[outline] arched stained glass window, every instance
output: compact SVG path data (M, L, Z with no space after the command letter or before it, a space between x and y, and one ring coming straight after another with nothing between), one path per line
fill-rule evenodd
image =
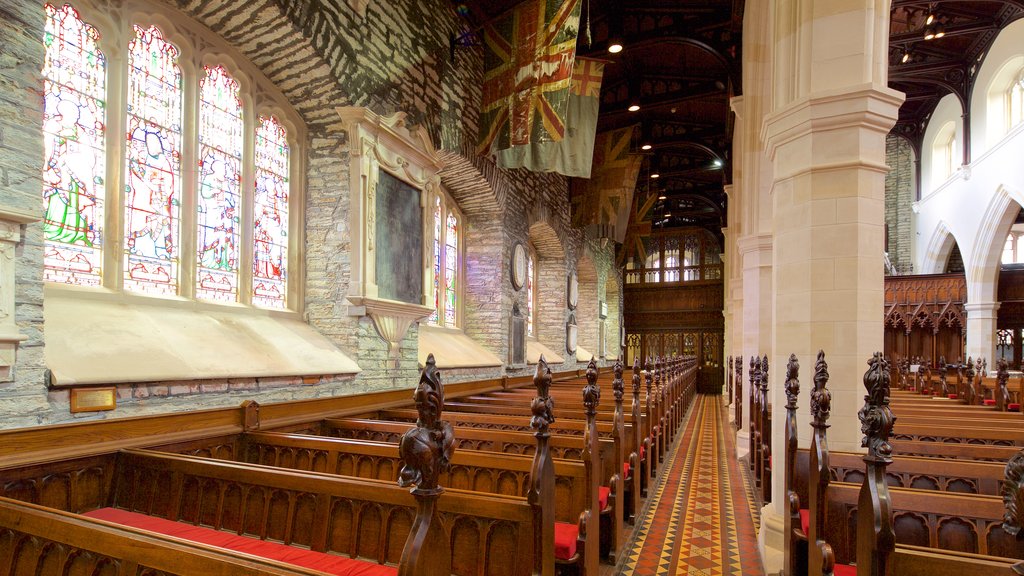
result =
M161 32L155 27L146 29L136 25L128 53L128 84L124 230L125 240L124 287L129 290L159 294L176 295L178 288L181 188L181 166L183 97L181 71L177 63L178 50L163 39Z
M441 254L442 232L442 218L441 197L436 195L433 217L433 269L434 305L435 309L427 321L431 324L438 324L441 307Z
M44 215L43 225L45 241L44 277L48 281L97 287L101 282L105 189L105 86L106 59L98 47L99 35L96 29L81 20L77 11L68 5L59 8L45 4L46 19L44 39L45 57L42 73L44 78Z
M239 244L239 201L241 193L241 168L243 144L242 104L239 98L239 84L220 66L206 66L204 76L200 83L199 130L199 183L197 199L198 221L196 297L200 299L232 302L237 300Z
M535 333L535 298L536 294L535 289L535 280L534 276L535 272L534 257L531 249L527 255L527 275L526 279L527 295L527 335L532 337Z
M287 280L289 173L289 150L286 130L275 117L261 117L256 133L255 148L254 235L253 291L253 305L272 308L284 308L286 304Z
M456 297L458 252L458 223L455 215L449 210L446 220L445 249L445 301L444 306L445 324L449 326L455 325L457 313L457 301Z

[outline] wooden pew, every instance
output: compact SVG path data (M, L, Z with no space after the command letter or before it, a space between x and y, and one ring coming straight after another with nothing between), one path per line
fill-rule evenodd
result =
M1015 560L976 554L982 552L1019 556L1023 550L1002 530L1002 501L996 498L983 496L963 496L916 490L889 489L886 483L886 468L890 462L888 436L895 419L887 406L889 368L878 353L872 361L864 379L868 394L860 414L868 453L864 458L867 469L860 487L831 481L826 434L830 396L827 392L827 366L822 370L823 356L819 353L819 366L815 375L815 389L812 399L815 433L812 442L808 483L811 508L806 514L806 530L794 528L801 515L792 512L799 507L800 498L795 488L787 488L791 504L791 515L787 517L786 550L787 574L803 574L800 562L806 558L808 573L813 575L834 574L855 573L877 575L894 574L915 576L919 574L1011 574ZM902 546L915 535L924 534L926 541L916 543L944 550ZM982 539L964 538L963 527L985 534ZM852 569L837 563L856 559L857 569ZM806 556L801 556L801 535L807 550ZM977 549L964 553L955 549L972 546ZM787 436L787 450L796 446Z

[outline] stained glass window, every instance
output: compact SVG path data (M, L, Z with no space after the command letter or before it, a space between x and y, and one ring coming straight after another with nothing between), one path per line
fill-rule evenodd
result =
M254 241L253 288L253 304L273 308L284 308L286 304L286 279L288 242L289 150L286 130L275 117L261 117L255 140Z
M81 20L77 11L68 5L59 8L45 4L46 19L44 38L45 55L42 73L44 78L44 186L43 193L45 214L43 224L45 241L44 278L49 281L87 286L97 286L101 283L103 215L105 196L105 58L98 48L99 35L96 29Z
M527 276L526 280L527 294L527 334L533 337L534 333L535 290L534 281L534 258L531 251L527 257Z
M243 140L242 104L239 98L239 84L220 66L204 66L205 75L200 83L199 138L199 185L197 199L198 221L196 293L200 299L232 302L238 300L239 202L241 191L241 168Z
M441 205L441 199L439 195L435 199L435 203L433 219L434 224L433 227L434 232L433 241L433 269L434 305L435 309L427 321L431 324L438 324L441 307L441 236L442 232Z
M181 71L177 64L178 50L164 40L156 26L146 29L136 25L129 47L127 118L127 168L125 176L125 252L124 289L159 294L177 294L178 279L181 192L182 98Z
M457 217L449 210L446 220L445 249L445 303L444 307L445 325L454 326L456 322L456 309L457 301L456 297L458 252Z

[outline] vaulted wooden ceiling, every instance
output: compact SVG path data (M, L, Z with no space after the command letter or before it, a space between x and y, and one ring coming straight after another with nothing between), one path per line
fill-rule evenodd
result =
M731 144L733 129L728 99L741 93L741 41L744 0L583 0L578 54L608 59L603 86L598 131L636 124L640 127L636 150L644 143L651 143L637 186L641 200L653 196L653 202L641 202L644 233L663 227L702 226L720 235L720 227L725 226L726 200L722 186L729 183L732 171ZM975 74L999 30L1024 15L1024 0L892 0L890 16L890 86L908 94L894 132L906 138L918 149L927 122L940 99L951 92L967 103ZM519 0L483 0L457 3L476 27L514 7ZM930 40L923 39L929 14L933 15L931 26L941 25L945 34ZM614 55L607 52L609 38L620 38L625 50ZM641 110L631 113L626 108L637 99ZM903 63L903 54L909 50L910 58Z

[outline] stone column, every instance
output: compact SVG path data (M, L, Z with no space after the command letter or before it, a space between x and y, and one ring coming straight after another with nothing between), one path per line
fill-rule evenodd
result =
M773 242L770 234L740 237L737 242L743 269L742 347L743 361L743 422L737 437L738 454L744 454L748 444L748 434L750 418L750 404L748 400L750 394L749 377L749 361L752 356L760 356L770 351L773 307L772 308L772 248Z
M965 357L971 357L975 358L982 357L989 359L989 367L994 366L995 360L997 320L997 312L1000 306L1000 302L965 303L967 315L967 336Z
M773 209L773 365L784 366L790 353L795 353L803 365L801 380L808 383L816 351L824 348L832 377L829 384L834 400L828 444L835 451L860 451L860 430L856 413L862 392L859 388L866 360L883 348L883 265L884 231L885 137L895 122L903 96L887 87L889 2L882 0L776 0L772 5L774 111L765 115L762 136L773 165L772 203ZM761 548L767 574L781 568L783 537L784 474L773 473L772 503L762 511ZM772 453L783 454L785 419L777 416L772 421ZM774 370L769 399L776 409L785 404L780 376L783 370ZM798 422L809 422L808 397L799 400ZM801 436L809 437L808 426L800 425Z

